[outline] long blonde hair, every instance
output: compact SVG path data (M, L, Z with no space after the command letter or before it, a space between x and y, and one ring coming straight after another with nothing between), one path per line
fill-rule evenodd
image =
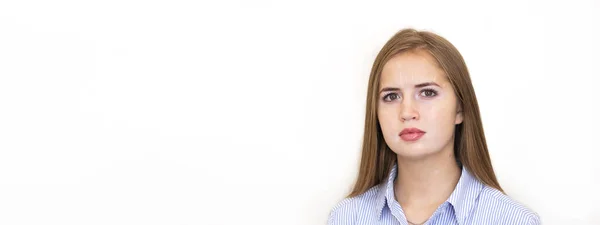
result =
M385 143L377 116L378 90L380 83L380 78L383 67L388 60L399 53L419 49L427 52L436 59L438 65L445 73L454 89L463 113L464 121L455 127L454 150L456 160L469 170L476 178L486 185L502 191L494 172L489 155L480 116L479 108L468 70L463 58L457 49L448 41L435 33L408 28L399 31L384 45L374 61L369 78L361 162L356 183L348 197L357 196L383 181L396 161L396 155Z

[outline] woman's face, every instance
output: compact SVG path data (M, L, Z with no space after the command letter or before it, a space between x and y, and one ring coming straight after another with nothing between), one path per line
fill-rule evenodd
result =
M458 113L457 100L454 91L443 70L437 66L435 59L425 51L414 51L399 54L390 59L384 66L381 76L378 99L378 118L385 141L392 151L402 157L422 157L445 150L452 151L455 125L462 123L463 119L462 113ZM425 133L418 133L399 135L406 128L417 128Z

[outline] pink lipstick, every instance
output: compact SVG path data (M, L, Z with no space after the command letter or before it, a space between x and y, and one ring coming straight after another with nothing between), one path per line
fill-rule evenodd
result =
M415 141L421 138L425 133L425 132L417 128L406 128L402 130L399 135L404 141Z

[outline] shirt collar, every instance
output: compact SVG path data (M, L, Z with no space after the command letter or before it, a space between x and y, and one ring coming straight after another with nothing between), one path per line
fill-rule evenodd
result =
M455 213L460 224L465 224L464 221L474 207L476 201L484 186L477 178L473 176L469 170L462 166L462 171L461 176L453 192L450 196L447 201L453 206Z
M464 167L462 167L461 175L457 184L454 190L446 202L450 203L453 207L459 224L463 224L469 213L473 208L478 197L484 185L477 179ZM377 218L381 218L382 213L386 205L386 202L388 202L387 206L389 207L389 201L395 200L394 193L394 183L397 172L397 164L394 164L389 173L387 179L382 182L379 186L376 201Z
M397 164L394 164L390 171L386 180L385 180L380 184L379 189L377 195L376 202L377 218L381 218L382 212L386 205L386 201L390 201L385 197L389 198L390 196L394 199L394 182L396 177L397 171Z

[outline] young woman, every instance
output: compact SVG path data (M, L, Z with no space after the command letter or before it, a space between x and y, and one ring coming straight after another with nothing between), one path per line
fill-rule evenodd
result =
M352 192L332 209L328 221L329 225L364 224L442 225L491 224L540 224L539 216L528 208L504 194L496 178L488 152L477 101L467 68L459 51L447 40L431 32L405 29L395 34L383 47L376 58L370 74L361 161L357 181Z

